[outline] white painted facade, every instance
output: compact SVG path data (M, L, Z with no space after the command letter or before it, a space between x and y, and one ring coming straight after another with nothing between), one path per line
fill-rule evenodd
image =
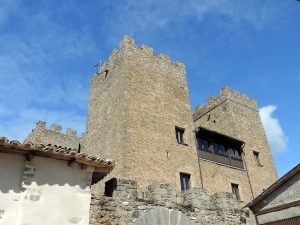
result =
M74 224L79 225L89 225L89 214L91 194L90 189L91 180L94 167L80 165L76 163L69 165L67 161L34 156L31 161L26 161L25 157L21 155L15 154L0 153L0 225L70 225Z

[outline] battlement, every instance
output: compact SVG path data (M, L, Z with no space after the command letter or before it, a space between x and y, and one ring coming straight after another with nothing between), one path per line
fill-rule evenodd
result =
M233 90L228 87L223 87L220 92L220 96L209 96L206 100L206 104L205 106L201 105L196 106L195 109L194 115L194 119L196 119L202 116L214 108L226 101L230 100L235 102L246 107L257 111L258 110L258 106L257 102L253 99L245 95L240 94L238 91Z
M62 126L57 124L52 124L48 130L46 127L46 122L42 121L38 121L35 127L29 135L24 142L31 142L35 144L42 144L46 145L51 144L59 146L66 147L74 149L77 149L80 141L80 137L77 136L77 130L72 128L68 128L65 133L63 132L62 131Z
M119 49L114 49L110 55L109 60L103 63L102 63L101 67L99 71L96 75L103 77L105 77L106 73L110 68L113 63L119 59L121 53L126 53L130 55L135 51L153 58L154 61L159 61L170 65L177 69L180 69L185 70L185 66L182 62L178 61L173 62L170 56L163 53L156 54L153 49L149 46L144 44L140 45L136 45L134 39L130 37L125 35L121 41L119 43Z
M67 128L66 132L64 134L62 131L62 126L58 124L52 124L48 130L46 127L46 122L44 121L39 121L36 123L36 127L33 129L43 129L47 131L51 131L63 134L74 137L77 137L77 130L73 128Z
M238 102L244 105L254 109L258 109L258 106L256 100L253 99L245 95L244 95L237 91L233 90L226 86L221 89L221 96L224 96L225 98L233 100Z

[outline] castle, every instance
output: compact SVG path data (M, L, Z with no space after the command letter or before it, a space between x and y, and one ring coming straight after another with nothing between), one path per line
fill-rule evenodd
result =
M69 129L66 134L61 134L61 126L53 125L51 129L47 129L45 122L39 122L25 141L37 144L50 144L74 148L79 151L115 160L115 168L105 179L106 181L113 177L125 177L137 182L138 195L142 198L146 187L154 182L162 182L174 185L177 195L181 192L195 187L205 189L211 194L218 192L231 192L241 205L245 205L273 183L277 178L277 174L259 114L259 109L256 101L252 99L226 87L221 90L220 96L212 96L207 99L205 106L198 106L192 113L184 63L178 62L172 62L169 56L162 54L156 55L150 47L145 45L137 46L132 38L125 36L120 43L120 48L112 52L107 62L103 63L99 72L93 76L90 89L86 130L85 134L81 138L77 137L75 130Z

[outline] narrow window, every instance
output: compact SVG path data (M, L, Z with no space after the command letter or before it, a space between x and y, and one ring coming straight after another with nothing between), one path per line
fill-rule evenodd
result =
M257 165L261 165L259 158L259 152L253 151L254 157L257 164Z
M177 142L183 144L184 142L184 129L179 127L175 127L176 138Z
M190 176L192 175L185 173L180 173L180 177L181 191L184 191L189 190L190 186Z
M237 200L241 200L240 195L239 189L239 185L237 184L231 183L232 191L233 194Z
M105 78L109 75L108 74L109 70L105 70L104 72Z

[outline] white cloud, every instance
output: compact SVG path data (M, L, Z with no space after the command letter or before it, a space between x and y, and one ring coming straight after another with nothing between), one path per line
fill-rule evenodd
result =
M278 119L273 116L273 113L276 111L277 107L273 105L268 105L268 106L261 107L259 112L262 120L263 125L265 129L266 133L270 146L271 150L275 153L281 153L285 151L286 151L287 147L288 139L286 135L285 135Z

